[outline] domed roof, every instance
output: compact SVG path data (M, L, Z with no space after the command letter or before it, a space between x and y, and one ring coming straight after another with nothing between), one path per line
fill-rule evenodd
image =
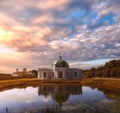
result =
M65 60L64 61L60 55L59 58L55 61L53 65L56 67L60 67L69 68L69 65L68 64Z

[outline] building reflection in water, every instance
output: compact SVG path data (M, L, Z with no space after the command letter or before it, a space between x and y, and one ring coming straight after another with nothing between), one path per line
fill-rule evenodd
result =
M82 86L76 86L78 85L74 86L63 86L57 85L59 86L39 86L38 89L38 95L44 95L46 97L49 95L51 95L52 98L57 104L54 106L49 107L45 108L43 113L60 113L64 110L62 109L65 104L64 104L70 97L70 95L82 95L83 91L82 93ZM106 97L111 98L116 97L116 93L114 92L109 91L111 90L107 90L104 88L100 88L100 87L98 88L97 86L97 89L98 91L102 91L105 95ZM92 86L94 87L91 86L91 88L94 88L92 89L96 88L96 87Z
M56 102L58 102L56 103L60 106L59 107L63 106L61 105L68 100L70 95L81 95L82 93L82 86L39 86L38 89L38 95L44 95L46 97L49 95L51 95L52 99Z

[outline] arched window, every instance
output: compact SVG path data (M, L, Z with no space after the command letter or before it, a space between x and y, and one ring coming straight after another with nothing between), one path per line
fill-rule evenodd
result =
M44 72L43 75L44 78L46 78L46 72Z
M66 72L68 78L69 75L69 74L70 73Z
M77 72L74 72L74 76L77 77Z
M54 71L53 73L53 79L54 77Z

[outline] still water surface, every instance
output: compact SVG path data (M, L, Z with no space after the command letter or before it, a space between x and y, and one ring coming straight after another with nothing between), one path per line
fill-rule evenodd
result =
M116 94L109 92L111 93L105 91L101 91L96 88L93 89L93 88L82 86L39 86L37 87L32 87L20 88L16 88L0 92L0 113L120 113L120 103L119 94L117 98L116 95Z

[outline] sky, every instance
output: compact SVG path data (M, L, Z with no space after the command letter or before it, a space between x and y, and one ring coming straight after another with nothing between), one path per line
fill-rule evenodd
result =
M51 67L52 63L58 58L59 54L59 49L62 53L63 58L70 64L70 67L75 67L79 68L86 69L96 66L102 65L110 60L115 59L120 59L120 0L56 0L11 0L1 0L0 3L0 65L0 72L8 73L12 73L17 68L21 70L24 68L31 69L37 69L43 67Z

